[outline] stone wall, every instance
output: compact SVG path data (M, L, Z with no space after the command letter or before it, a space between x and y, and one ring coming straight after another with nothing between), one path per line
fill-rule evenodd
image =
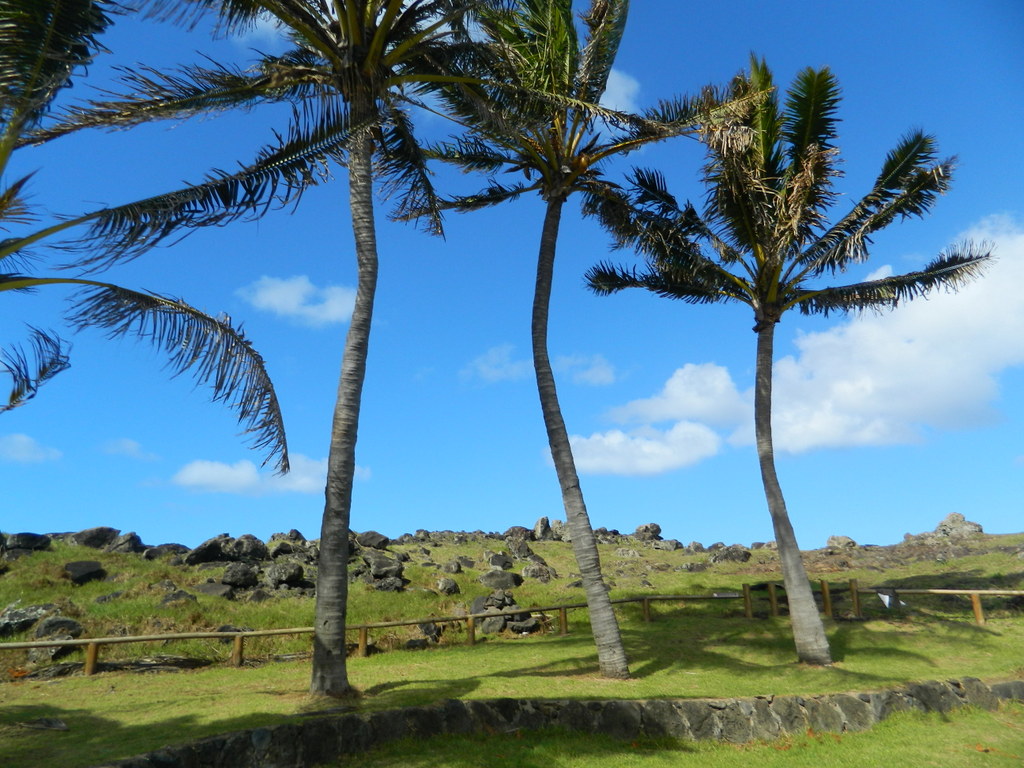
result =
M990 710L997 708L1000 700L1024 700L1024 680L986 684L972 677L958 680L913 683L895 690L862 694L833 694L818 696L774 696L745 699L689 699L636 701L450 700L438 705L363 714L352 713L324 717L306 716L291 723L208 738L182 746L166 748L144 755L107 764L101 768L304 768L334 761L341 755L362 752L383 743L404 738L424 739L443 734L528 731L554 727L587 733L601 733L625 739L647 736L693 740L710 739L739 743L755 740L771 740L812 729L817 732L861 731L899 711L946 712L967 705Z

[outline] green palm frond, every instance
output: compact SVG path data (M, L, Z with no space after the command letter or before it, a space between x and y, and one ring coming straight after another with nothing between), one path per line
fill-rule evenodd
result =
M832 142L837 136L837 112L840 99L840 90L837 79L828 68L819 69L806 68L799 72L786 94L780 136L790 164L798 163L809 149L817 151L829 149L833 146Z
M169 71L157 70L143 66L121 70L120 91L107 98L78 104L65 109L58 123L27 133L18 145L41 144L76 131L89 128L122 129L157 120L182 120L229 110L249 110L264 104L286 100L299 105L322 92L329 75L320 69L316 60L300 49L281 56L264 57L246 70L210 62L208 66L188 66Z
M899 219L925 215L937 200L938 196L951 188L954 158L938 161L935 139L917 130L906 135L888 155L871 191L855 204L851 211L820 236L799 258L799 266L812 274L841 271L849 264L867 259L871 235Z
M289 470L287 446L279 404L263 360L239 328L233 327L228 316L211 317L182 301L151 293L138 292L107 284L94 284L75 301L69 320L77 329L96 328L104 330L110 339L130 335L150 341L168 355L167 367L176 375L188 372L194 380L212 388L212 401L224 403L236 412L245 434L250 436L253 448L267 453L264 465L274 460L277 471L283 473Z
M983 244L964 243L947 249L920 271L816 291L803 292L794 303L802 314L828 314L832 312L848 312L869 309L892 309L903 303L926 295L940 288L953 291L983 274L992 256L991 248Z
M66 220L26 237L9 238L0 242L0 258L29 248L36 242L78 226L87 225L83 234L54 246L82 255L71 267L107 268L118 261L130 260L171 238L199 228L224 225L239 220L256 220L271 208L296 204L305 190L329 178L328 159L340 162L349 134L347 118L343 112L328 108L321 111L316 125L300 126L294 121L290 136L279 138L277 144L263 149L252 164L235 172L211 171L202 182L178 190Z
M513 200L528 192L534 191L538 188L539 184L527 185L520 184L508 185L503 185L491 180L485 188L474 194L443 199L439 201L441 211L450 211L466 212L477 210Z
M98 44L95 39L111 23L108 14L117 8L113 3L102 0L64 0L58 3L35 0L5 0L0 9L0 131L0 168L5 166L16 141L24 131L34 127L45 114L58 91L67 85L74 70L90 62Z
M771 74L764 62L753 59L750 72L735 80L732 92L768 94L758 103L740 104L739 115L749 132L749 141L729 144L713 130L700 131L708 156L702 178L709 191L703 214L679 205L659 172L634 171L628 190L613 190L589 198L586 210L600 219L618 248L630 247L646 259L646 272L601 265L589 274L591 289L603 293L627 287L643 287L660 295L701 303L713 296L738 300L753 307L759 319L776 321L793 306L808 314L892 307L942 287L953 290L981 274L992 255L988 247L967 244L950 249L920 271L846 286L808 289L806 280L843 269L852 261L866 259L871 234L899 218L924 215L949 185L953 161L938 161L934 139L918 131L907 134L887 157L872 190L844 217L827 229L825 217L834 199L830 183L838 176L835 126L839 87L829 70L802 70L786 98L783 112L771 90Z
M403 220L411 218L425 223L425 229L432 234L442 234L443 229L438 199L427 166L427 154L415 138L412 124L405 112L394 105L388 111L388 120L382 123L378 143L380 151L376 167L382 193L386 199L393 194L398 195L398 201L392 212L392 218Z
M661 297L676 299L691 304L709 304L732 300L745 300L745 295L738 291L735 279L712 262L705 260L688 261L685 265L665 262L650 265L644 272L615 266L608 263L600 263L585 273L584 280L590 289L601 296L632 287L643 288Z
M628 0L599 0L592 3L582 17L588 31L587 40L581 53L577 76L577 86L575 90L577 97L583 101L598 104L605 91L622 38L628 14L629 4Z
M70 366L67 343L56 336L31 326L31 353L26 353L22 347L16 346L0 350L0 371L11 377L12 381L10 394L6 403L0 403L0 413L11 410L24 404L36 396L39 387Z

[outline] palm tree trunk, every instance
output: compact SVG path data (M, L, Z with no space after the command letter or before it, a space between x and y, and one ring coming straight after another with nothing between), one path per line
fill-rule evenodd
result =
M816 605L775 469L771 420L773 351L775 323L771 320L760 320L757 330L758 335L756 359L755 412L755 426L757 449L765 495L772 521L781 562L785 588L798 658L802 662L817 665L832 664L831 654L821 618Z
M602 575L596 541L584 501L557 395L547 347L548 320L554 261L561 213L565 198L550 198L547 203L539 254L532 318L532 341L534 364L539 396L551 453L560 485L572 545L584 587L592 630L597 648L600 671L604 677L625 679L629 677L628 666L619 628Z
M377 278L378 263L373 204L372 166L373 144L368 134L354 143L348 158L349 198L358 269L357 291L351 320L346 338L332 426L318 564L312 668L311 693L339 697L353 692L347 677L345 632L347 602L350 519L358 424ZM363 123L353 104L353 124Z

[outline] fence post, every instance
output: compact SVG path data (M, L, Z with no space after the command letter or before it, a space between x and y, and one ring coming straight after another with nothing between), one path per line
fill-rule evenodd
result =
M748 619L753 619L753 614L751 588L749 584L744 583L742 586L745 617Z
M475 619L472 615L467 618L467 645L475 645Z
M976 623L979 625L985 624L985 619L981 603L980 595L972 592L971 597L972 606Z
M853 613L856 618L862 618L861 604L859 590L859 584L857 579L850 579L849 583L849 587L851 595Z
M770 610L771 616L775 617L779 616L778 603L776 591L776 585L773 583L768 583L767 587L770 606Z
M651 612L650 607L650 600L645 597L642 601L643 618L645 622L651 622L652 620Z
M560 635L564 636L568 634L567 608L563 607L559 607L559 612Z
M231 662L234 667L240 667L243 665L244 657L244 637L241 635L235 635L233 643L233 647L231 657Z
M359 628L358 643L358 653L360 657L366 657L369 655L368 646L368 628L364 626Z
M85 661L83 670L85 675L91 675L95 674L98 661L99 644L91 641L86 647Z
M833 614L830 587L826 580L821 580L822 609L825 616L831 618Z

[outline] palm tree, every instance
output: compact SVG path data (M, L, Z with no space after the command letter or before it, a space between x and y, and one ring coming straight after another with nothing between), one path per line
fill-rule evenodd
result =
M991 253L969 244L947 250L918 272L845 285L823 285L819 281L866 259L872 234L898 219L924 215L950 184L953 160L937 160L935 139L918 131L905 135L887 156L872 189L832 225L826 217L837 195L832 186L839 175L835 115L840 98L837 80L828 69L805 69L798 74L782 106L775 95L747 105L745 142L723 141L719 131L709 126L700 135L708 153L702 176L709 193L702 213L689 204L679 207L658 172L637 171L630 192L590 198L587 210L598 215L620 247L631 246L646 256L646 270L599 264L585 276L592 290L604 295L629 287L643 287L657 294L695 304L738 301L752 308L757 339L754 406L757 453L767 502L779 550L798 659L817 666L831 663L830 649L814 600L775 469L771 422L773 345L775 326L790 308L809 315L890 308L940 287L953 289L979 274ZM772 90L772 75L763 60L751 59L750 73L738 75L732 86L734 95Z
M607 186L601 175L601 165L610 158L691 129L699 110L685 99L668 102L638 118L597 106L606 88L627 19L629 0L593 0L582 18L587 34L581 41L575 22L571 0L522 0L505 9L493 9L480 15L480 28L494 54L483 77L485 85L456 85L443 88L444 105L466 129L466 135L434 148L434 155L467 170L493 174L486 188L478 194L445 200L445 208L466 211L511 200L527 192L537 192L546 203L539 247L531 328L533 358L540 402L574 552L581 573L602 675L616 679L630 676L617 621L601 573L599 557L557 395L547 344L552 278L560 221L565 201L575 192L594 192ZM521 171L528 181L502 185L492 178L499 171ZM712 104L712 93L706 93L705 106Z
M237 173L215 172L185 200L160 214L174 222L185 217L184 226L202 226L261 215L271 206L296 201L304 189L328 176L331 161L348 169L350 213L357 267L357 295L346 339L331 432L318 572L311 693L341 697L349 694L345 638L351 505L357 431L377 278L378 255L374 206L374 180L381 181L387 192L400 192L396 215L427 211L427 230L439 233L441 222L424 155L416 140L405 104L417 104L417 95L433 84L457 78L463 61L481 49L470 40L465 26L472 10L501 0L189 0L133 0L151 13L194 23L203 12L216 12L225 33L241 31L268 17L277 22L289 37L293 47L281 55L263 55L247 70L213 64L164 73L142 68L127 76L128 94L111 100L97 101L71 112L64 125L33 137L43 142L65 132L91 126L121 128L156 119L182 118L276 102L292 103L294 119L285 135Z
M173 373L191 372L198 381L212 385L214 400L229 403L254 439L256 448L268 450L279 471L288 471L287 448L278 401L260 356L228 317L212 317L181 301L149 292L140 292L92 279L20 274L19 268L31 264L31 247L85 226L77 240L60 242L61 247L84 249L107 258L137 254L161 240L162 234L147 227L137 214L146 207L146 201L62 219L47 227L31 230L37 219L26 197L29 179L26 175L0 188L0 229L31 229L27 234L14 234L0 242L0 291L27 291L42 287L69 286L79 288L69 317L73 326L104 328L110 337L132 334L152 341L166 351ZM6 0L0 8L0 175L5 171L22 138L40 124L59 91L68 85L72 73L88 63L97 47L97 38L109 25L114 4L99 0ZM29 401L43 384L68 367L67 345L53 333L31 328L30 354L16 345L0 351L0 370L12 379L12 389L0 412L8 411ZM148 204L161 205L157 197Z

